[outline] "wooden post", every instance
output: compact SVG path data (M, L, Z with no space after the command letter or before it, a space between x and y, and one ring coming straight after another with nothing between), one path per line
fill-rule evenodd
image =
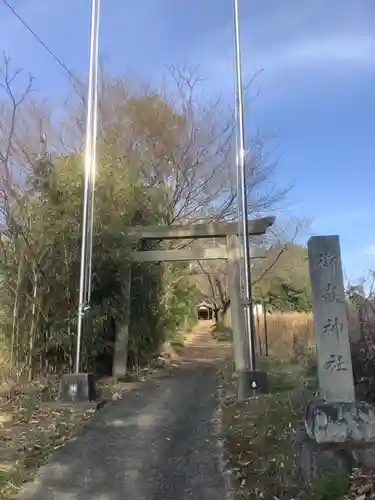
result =
M241 304L240 283L239 252L238 253L237 235L228 235L227 240L228 270L231 315L233 334L233 349L235 369L237 372L245 370L245 365L243 339L245 334L246 336L244 311Z
M264 334L265 350L265 354L267 358L269 354L268 349L268 340L267 321L267 312L266 308L265 301L263 298L262 303L263 310L264 328Z
M258 340L259 346L259 355L262 356L262 343L261 338L260 325L259 310L258 303L255 304L256 310L257 329Z
M130 320L131 296L131 265L129 265L127 281L125 285L125 317L116 334L115 344L114 348L113 365L112 373L113 377L120 378L126 376L127 370L128 346Z

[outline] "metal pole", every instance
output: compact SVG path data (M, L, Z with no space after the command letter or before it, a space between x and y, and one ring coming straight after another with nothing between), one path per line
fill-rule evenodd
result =
M242 233L242 225L241 221L242 217L241 200L241 184L240 173L238 167L239 143L239 127L237 126L238 114L239 116L237 93L238 84L236 48L236 43L234 43L233 71L234 79L234 87L235 95L234 104L235 126L235 142L236 164L236 197L238 225L238 236L240 237Z
M95 104L94 99L95 75L95 54L97 34L96 30L98 26L97 16L99 16L97 0L92 0L91 5L90 53L89 60L89 75L87 105L84 169L83 204L81 230L81 254L80 273L79 294L76 353L75 368L76 373L80 372L81 350L81 344L83 329L85 310L87 303L87 288L88 278L87 274L88 270L87 261L89 237L88 226L88 222L90 202L90 188L92 184L92 165L93 127L94 108Z
M249 370L255 370L256 366L255 347L255 334L254 315L252 303L251 264L250 257L250 239L248 231L247 194L245 155L244 113L240 47L238 0L233 0L234 30L235 71L235 77L236 87L235 91L236 97L236 125L237 129L236 138L237 155L236 156L241 196L242 226L242 233L244 252L244 262L245 314L249 348L245 356Z
M90 210L90 219L89 230L90 232L88 249L89 251L87 275L87 302L89 305L90 302L92 286L92 267L93 245L94 224L95 206L95 192L97 160L96 157L97 141L98 119L98 94L99 52L99 39L100 17L100 0L97 0L96 34L94 59L95 63L94 76L94 97L93 112L92 149L91 189Z
M235 98L234 101L235 129L235 141L236 163L236 198L237 212L238 236L237 243L239 251L239 255L240 273L239 272L240 280L240 296L242 301L244 298L244 283L243 260L243 252L240 252L242 246L243 249L242 220L242 213L241 190L241 183L240 172L238 168L239 142L239 128L237 125L239 111L238 108L237 89L238 85L237 70L236 43L234 43L233 71L234 79Z

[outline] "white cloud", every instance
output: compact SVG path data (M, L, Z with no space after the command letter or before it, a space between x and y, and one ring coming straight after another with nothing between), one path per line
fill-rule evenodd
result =
M375 67L375 37L364 35L333 34L324 38L296 38L287 42L253 50L248 46L244 47L242 56L244 79L247 80L260 70L264 70L262 78L269 78L275 76L297 71L303 73L322 70L328 73L340 72L344 70L348 71L373 71ZM210 57L207 53L205 57L206 61L204 68L212 78L220 78L231 73L232 65L232 54L225 53L219 57Z
M340 34L321 39L313 39L297 40L289 45L281 46L274 50L265 51L257 54L255 60L258 65L270 70L293 68L302 68L327 65L344 64L357 65L368 67L373 66L375 49L375 38L366 35L350 36L344 34Z
M255 1L250 4L254 7L245 4L242 9L243 13L241 20L241 40L244 80L249 81L252 75L263 69L262 81L289 78L289 84L293 85L293 78L311 78L311 72L321 71L324 76L340 75L344 73L355 76L375 69L375 34L369 20L371 12L375 16L375 9L365 0L359 0L358 5L346 0L333 0L329 2L317 0L310 2L264 0L263 3ZM218 82L223 82L226 87L232 84L232 72L233 62L231 26L226 25L214 32L209 33L197 42L196 51L196 58L202 61L202 66L212 79Z
M364 249L363 254L367 256L375 257L375 244L369 244L371 245L367 245Z

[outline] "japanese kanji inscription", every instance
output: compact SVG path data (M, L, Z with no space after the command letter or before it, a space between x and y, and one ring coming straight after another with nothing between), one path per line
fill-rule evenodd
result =
M354 388L345 300L339 241L338 236L318 236L310 238L308 244L309 266L313 303L314 324L316 336L319 386L321 395L328 401L334 401L349 402L354 401Z

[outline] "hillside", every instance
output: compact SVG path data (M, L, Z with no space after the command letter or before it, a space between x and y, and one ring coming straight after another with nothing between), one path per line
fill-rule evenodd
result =
M291 243L286 246L276 246L267 251L263 259L255 260L253 276L253 280L254 286L253 291L255 299L265 299L271 309L285 310L306 311L311 310L311 296L309 278L307 254L307 249L300 245Z

